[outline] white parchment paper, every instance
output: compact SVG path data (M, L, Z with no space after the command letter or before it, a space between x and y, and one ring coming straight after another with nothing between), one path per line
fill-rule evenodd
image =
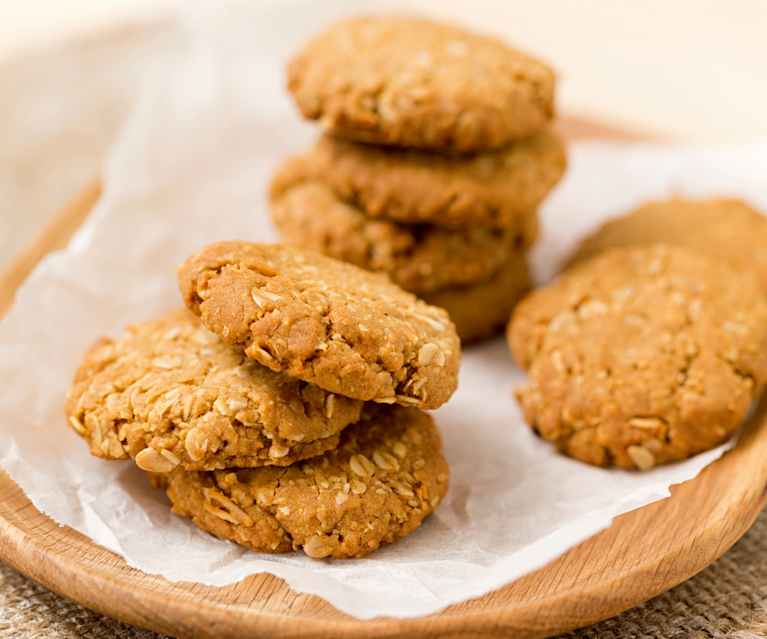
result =
M282 577L296 590L320 595L341 610L358 617L423 615L501 586L542 565L608 525L615 516L668 495L669 485L691 478L723 452L723 447L685 462L641 474L592 468L558 455L524 426L511 392L522 379L501 339L465 352L459 390L449 404L437 412L452 470L450 494L436 514L413 535L362 560L316 562L301 555L263 556L213 538L171 514L163 494L150 488L144 476L129 462L107 462L90 457L83 442L65 424L62 407L71 376L86 346L99 334L119 334L121 327L180 304L174 267L205 243L220 239L270 240L275 237L267 218L264 194L269 174L281 157L309 142L315 131L300 122L283 91L282 67L287 52L341 8L323 3L323 12L298 2L276 8L234 9L213 16L198 8L183 24L173 64L152 70L136 110L114 148L104 174L106 192L86 225L67 249L47 258L19 291L16 304L0 327L0 462L39 509L124 557L131 566L169 578L222 586L263 570ZM543 239L534 254L538 275L546 279L579 235L606 217L648 198L671 194L737 194L767 208L767 144L716 150L595 144L573 146L570 173L543 209Z

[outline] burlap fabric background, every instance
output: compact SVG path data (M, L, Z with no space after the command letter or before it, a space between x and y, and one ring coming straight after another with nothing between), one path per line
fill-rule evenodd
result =
M86 39L0 65L0 168L0 206L5 209L0 217L0 264L28 239L40 223L98 173L106 147L136 94L137 69L166 55L167 32L164 26L130 27L117 33ZM767 636L767 512L761 516L751 531L722 559L678 588L614 619L566 636L571 639L693 639L712 638L747 639ZM49 592L0 562L0 639L107 639L150 639L158 636L103 617ZM55 104L58 121L52 121L50 108L40 120L39 104Z

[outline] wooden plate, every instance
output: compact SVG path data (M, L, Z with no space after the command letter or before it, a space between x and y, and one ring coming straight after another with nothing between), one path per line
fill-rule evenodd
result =
M706 469L699 477L674 488L672 497L619 517L610 528L574 548L544 568L482 598L449 607L440 614L409 620L386 619L360 621L341 613L319 598L293 592L277 577L259 574L226 588L214 588L191 583L172 583L128 567L122 559L67 527L61 527L36 510L14 482L0 470L0 558L43 585L87 607L136 625L176 636L230 638L274 636L299 638L394 637L489 637L512 636L519 639L545 637L611 617L682 582L720 556L745 533L764 505L767 479L767 403L759 408L734 450ZM88 214L101 192L95 182L44 229L38 238L0 276L0 314L8 309L15 290L42 256L63 245ZM608 137L615 133L601 127L571 122L566 128L574 134L586 132Z

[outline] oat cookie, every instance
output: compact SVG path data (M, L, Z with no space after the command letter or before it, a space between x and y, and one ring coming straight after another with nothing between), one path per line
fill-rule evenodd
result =
M725 441L739 425L767 379L767 305L754 278L735 272L723 263L678 247L652 245L610 250L570 270L552 284L531 294L517 307L507 334L516 361L528 371L528 382L517 393L526 419L538 433L572 456L595 465L646 468L695 455Z
M280 245L251 244L244 242L223 242L209 246L186 261L179 271L180 290L188 307L200 317L205 326L231 344L242 346L248 356L270 368L312 383L332 392L358 399L435 408L447 401L456 388L461 345L446 312L428 305L391 283L387 278L313 252Z
M437 506L447 491L449 470L441 449L440 437L431 417L416 409L392 406L373 408L362 422L345 430L338 448L321 456L282 469L267 467L256 469L191 473L177 471L166 477L154 477L155 482L165 487L175 513L192 519L197 526L217 536L263 552L284 552L301 549L312 558L360 557L413 532Z
M206 330L190 312L183 310L170 313L161 319L129 327L122 339L100 339L86 354L69 393L66 410L71 426L88 441L92 454L109 459L134 458L138 466L147 471L166 472L177 466L186 469L214 469L235 466L287 465L333 448L338 444L340 431L360 418L362 402L330 393L310 384L268 370Z
M738 198L688 199L675 197L670 199L649 202L622 216L611 219L591 235L582 241L576 252L568 261L572 264L584 260L608 248L660 242L686 247L710 256L727 260L736 269L744 271L754 271L759 278L763 289L767 290L767 217Z
M293 58L288 67L288 88L305 118L321 121L325 129L345 138L382 144L463 152L497 148L539 132L554 116L555 75L550 67L494 38L482 36L451 25L418 18L391 16L387 17L359 17L338 22L314 38Z
M331 257L374 271L385 273L397 284L406 290L420 294L451 286L458 286L487 279L502 266L512 252L530 244L537 233L537 216L531 213L526 220L527 227L515 234L506 230L481 227L469 227L462 230L450 230L431 225L405 225L385 220L370 219L354 207L339 200L327 186L318 182L305 182L286 191L271 203L272 218L286 243L308 249L313 249Z
M273 179L271 193L274 200L296 186L309 181L319 181L332 189L337 196L370 217L379 217L410 224L425 223L451 227L486 226L506 228L517 234L526 229L530 218L541 202L562 177L566 167L564 144L556 133L550 129L501 150L470 156L445 156L432 153L356 144L324 136L305 154L294 157L282 165Z
M485 281L460 287L450 287L424 295L423 299L428 303L445 309L456 327L457 332L463 344L475 342L501 333L518 301L529 291L531 283L529 270L525 254L521 252L514 252L494 275Z

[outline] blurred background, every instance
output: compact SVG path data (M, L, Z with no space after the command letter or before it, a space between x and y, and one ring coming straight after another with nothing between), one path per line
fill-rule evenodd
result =
M560 73L559 108L562 113L669 140L706 144L741 143L767 137L767 37L767 3L763 0L646 0L637 3L602 0L426 0L397 4L420 12L445 16L500 35L553 63ZM173 16L189 4L174 0L0 0L0 138L5 142L0 149L0 264L4 263L52 215L98 173L106 151L137 94L142 72L164 60ZM349 13L355 10L355 2L348 1Z

